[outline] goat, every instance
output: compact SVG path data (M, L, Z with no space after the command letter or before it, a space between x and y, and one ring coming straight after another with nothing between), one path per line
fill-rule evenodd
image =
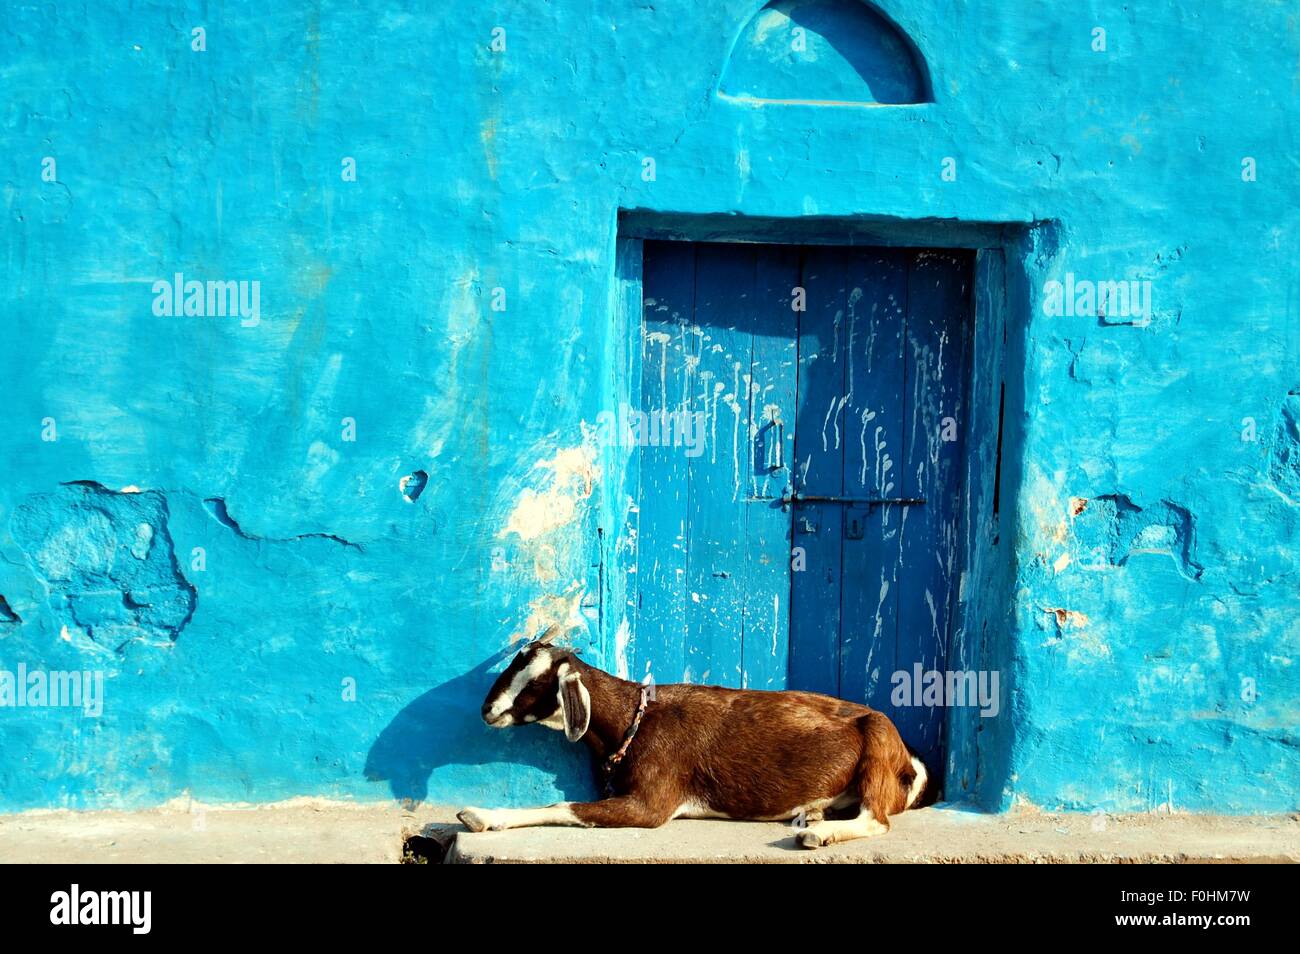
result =
M457 816L471 832L543 825L656 828L675 818L721 818L769 821L799 819L813 822L797 832L797 844L810 848L882 834L889 829L889 816L928 803L929 778L924 763L905 745L893 723L881 713L861 705L810 692L743 690L685 684L656 685L651 702L646 687L611 675L582 661L571 651L552 644L561 629L553 626L539 639L524 646L490 689L482 706L483 721L496 728L535 723L563 731L570 742L584 741L606 776L606 799L592 802L567 802L531 809L464 809ZM825 811L858 808L855 818L825 820Z

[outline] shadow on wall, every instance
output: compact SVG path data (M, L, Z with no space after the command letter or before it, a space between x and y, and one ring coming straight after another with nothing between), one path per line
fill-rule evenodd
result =
M387 781L394 798L404 802L426 802L431 774L444 766L485 766L497 763L531 766L549 774L567 800L591 799L594 790L587 747L569 745L561 734L534 726L503 730L486 727L480 716L481 704L496 675L490 670L519 647L507 647L464 674L431 689L403 708L380 734L368 753L364 774L369 781ZM507 771L502 767L503 785Z

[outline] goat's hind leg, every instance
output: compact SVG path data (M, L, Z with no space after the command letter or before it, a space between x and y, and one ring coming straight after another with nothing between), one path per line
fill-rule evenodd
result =
M837 843L885 834L890 830L889 811L902 795L897 778L890 775L885 763L878 756L882 735L888 742L888 734L892 732L896 739L897 734L891 723L878 721L883 718L874 713L866 718L863 726L866 744L850 787L845 794L855 796L859 804L859 814L853 819L823 821L810 825L796 835L796 842L804 848L816 848Z
M657 810L635 796L621 796L593 802L563 802L541 808L523 809L487 809L466 808L456 816L472 832L539 826L557 826L613 828L618 827L657 828L672 818L672 811Z
M616 828L628 827L637 828L658 828L673 817L675 806L664 808L657 807L637 796L631 795L607 798L599 801L583 803L573 803L571 807L581 823L587 827Z

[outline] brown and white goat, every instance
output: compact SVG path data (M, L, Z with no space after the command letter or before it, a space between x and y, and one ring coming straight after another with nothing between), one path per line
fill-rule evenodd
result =
M658 685L624 756L609 776L611 796L596 802L565 802L534 809L464 809L457 817L473 832L545 825L655 828L674 818L781 820L803 817L812 823L797 833L798 844L811 848L885 833L891 816L926 803L927 773L923 762L911 753L888 717L865 706L809 692L742 690L684 684ZM643 687L589 666L569 650L551 644L559 629L555 628L523 648L492 686L481 709L485 723L498 728L533 723L564 731L570 742L584 740L598 766L620 750L641 706ZM825 821L825 810L856 809L857 817Z

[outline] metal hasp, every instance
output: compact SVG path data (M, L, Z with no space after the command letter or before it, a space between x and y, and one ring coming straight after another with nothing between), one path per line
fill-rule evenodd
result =
M925 498L882 498L812 495L791 492L786 490L781 498L782 505L788 505L792 503L828 503L850 505L866 505L870 508L880 505L892 504L903 505L922 505L926 503Z
M908 505L918 505L926 503L923 498L877 498L819 495L808 495L792 492L787 488L781 499L784 510L792 503L820 503L845 505L844 516L844 538L848 540L861 540L865 538L866 519L877 506L889 504ZM816 533L815 529L804 516L801 528L804 533ZM867 507L865 515L859 508L863 506Z

